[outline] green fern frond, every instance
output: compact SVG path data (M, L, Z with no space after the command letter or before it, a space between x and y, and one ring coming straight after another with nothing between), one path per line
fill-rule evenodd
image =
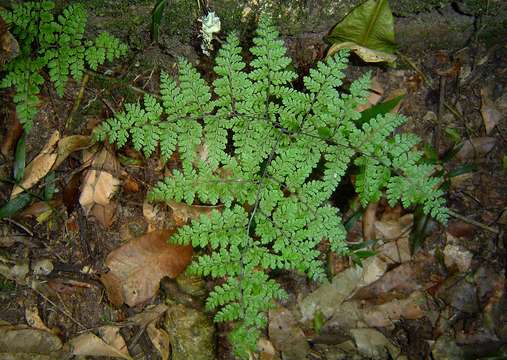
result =
M62 97L67 82L70 75L79 82L84 72L86 60L91 68L96 69L98 65L104 63L105 59L112 60L124 55L128 48L117 39L106 33L100 34L94 43L83 39L87 18L86 11L82 5L76 4L69 5L55 18L53 11L55 6L53 1L41 1L39 2L28 2L14 5L11 11L1 11L0 15L11 26L11 30L20 43L21 54L7 65L8 74L0 86L5 87L13 86L16 91L14 99L18 116L26 131L29 131L37 113L38 97L40 87L44 82L40 73L45 67L58 95Z

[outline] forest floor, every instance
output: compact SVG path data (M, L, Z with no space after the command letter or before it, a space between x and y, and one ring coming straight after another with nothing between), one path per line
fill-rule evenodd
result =
M268 329L260 343L260 359L466 359L507 358L507 294L505 289L507 204L507 44L488 46L475 41L462 49L420 51L401 56L397 67L367 66L354 59L347 71L351 80L368 70L374 75L369 104L405 95L397 111L410 119L403 129L413 131L427 143L426 155L442 168L448 181L447 204L452 211L449 224L445 227L429 221L422 227L420 215L399 207L390 208L382 201L369 207L351 225L348 241L354 244L373 234L379 240L369 248L376 254L364 259L359 267L348 258L328 255L329 284L316 284L295 273L276 273L276 278L290 294L289 299L270 312ZM160 262L174 260L161 258L156 252L144 253L143 242L161 243L168 230L209 209L201 206L148 204L145 193L168 172L157 155L147 159L130 147L90 146L89 136L96 125L145 93L158 94L160 71L171 71L175 58L154 44L140 53L133 51L124 59L89 73L81 83L70 82L61 99L49 85L43 89L38 117L31 132L25 137L27 161L45 161L40 155L48 142L69 143L68 157L32 190L57 187L51 199L34 198L24 210L0 221L0 359L58 359L83 356L92 359L115 357L142 359L233 359L226 338L227 326L215 326L201 305L213 283L183 274L169 279L172 270L160 270ZM0 177L9 180L15 165L15 148L22 133L8 90L0 93L2 103ZM310 37L311 44L286 42L301 74L323 57L325 44ZM101 204L88 199L87 191L107 193L117 191L112 199ZM349 208L350 199L334 198L347 220L354 218L355 210ZM198 66L205 78L211 79L212 61L200 54ZM0 185L0 204L8 203L13 186L4 181ZM139 57L161 59L165 65L140 68ZM136 294L127 298L114 291L128 288ZM116 266L120 278L105 276L111 266ZM197 40L180 51L199 51ZM106 176L101 190L95 177ZM297 48L311 49L299 58Z

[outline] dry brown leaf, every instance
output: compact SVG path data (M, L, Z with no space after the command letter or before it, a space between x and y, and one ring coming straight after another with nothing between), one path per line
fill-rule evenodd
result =
M73 152L87 147L90 143L90 137L81 135L71 135L73 136L68 136L62 139L58 142L57 153L57 158L53 167L55 169Z
M280 359L277 355L277 353L273 345L268 339L262 338L258 340L257 345L257 349L259 353L259 356L260 360L271 360Z
M30 306L25 309L25 318L28 325L33 328L43 330L50 332L53 332L45 325L40 317L39 312L37 306L33 305L34 306Z
M110 300L115 304L123 302L130 306L134 306L143 302L154 296L158 290L160 280L166 276L174 278L184 270L191 260L193 247L172 245L167 243L168 238L174 233L175 229L170 230L156 231L152 232L130 241L126 244L112 251L108 256L105 263L110 270L107 274L103 275L101 279L106 287Z
M499 110L495 102L491 98L490 91L485 87L480 89L481 95L481 109L480 109L486 132L488 136L490 133L500 121L502 117L502 113Z
M406 214L398 219L390 220L380 220L375 222L375 226L376 234L377 238L382 239L386 241L390 241L398 239L403 237L407 237L410 235L410 231L413 225L413 214Z
M175 225L172 222L170 212L166 205L162 204L152 204L145 200L143 204L143 214L145 218L148 223L148 232L161 229L167 228Z
M140 191L141 190L140 185L137 181L130 176L128 176L125 180L123 184L123 188L125 192L131 192L136 193Z
M30 328L25 325L2 325L0 328L0 354L5 353L18 353L41 354L51 354L58 351L62 348L62 342L58 337L50 332L43 330Z
M370 203L367 207L363 215L362 224L363 237L364 241L376 239L375 229L376 213L378 206L378 202Z
M99 204L95 204L92 208L90 213L106 228L110 227L114 221L117 207L117 202L111 202L104 206Z
M462 147L458 153L457 152L456 158L461 160L465 160L476 157L480 157L485 155L492 150L496 143L496 138L492 137L478 137L465 141Z
M14 146L23 133L23 128L21 124L16 117L16 113L14 107L10 108L9 106L8 114L5 114L5 116L0 122L3 122L4 125L5 123L6 131L4 138L3 136L0 152L4 157L8 157L11 153Z
M170 339L169 335L165 330L157 328L153 322L148 325L147 329L147 333L153 345L157 350L161 356L162 360L168 360L170 352Z
M57 208L63 204L62 199L59 195L52 200L48 201L42 201L36 202L31 205L20 213L20 217L34 217L36 218L42 214L52 210L52 209Z
M148 324L157 320L168 310L168 306L164 304L160 304L151 306L146 309L141 313L140 313L128 318L127 321L129 323L133 323L142 328L146 327Z
M115 347L108 344L97 336L92 333L85 333L70 340L69 343L72 348L72 354L78 356L104 356L120 358L132 360L132 358L115 348Z
M29 189L48 174L55 162L57 157L56 150L56 146L60 137L59 131L55 131L50 138L42 150L26 167L24 174L24 176L19 185L15 185L11 194L11 199L15 197L24 191Z
M116 326L103 326L98 329L100 335L104 341L109 345L113 347L121 353L128 357L130 356L126 343L124 339L119 332L120 328Z
M187 205L186 203L171 201L167 203L173 212L173 218L176 226L182 226L186 224L190 220L198 219L202 214L210 214L212 210L216 209L221 210L223 207L223 205L212 206L200 205Z
M108 149L104 148L100 152L96 153L91 166L92 168L86 171L82 184L82 189L79 202L87 214L91 214L96 217L99 222L106 228L112 224L117 205L116 202L110 201L118 190L120 182L117 177L119 173L120 169L119 163L112 153Z
M364 104L360 104L357 108L357 111L361 112L377 104L380 100L381 99L384 92L383 88L379 81L377 77L376 76L372 78L371 83L369 90L369 94L366 100L368 101Z

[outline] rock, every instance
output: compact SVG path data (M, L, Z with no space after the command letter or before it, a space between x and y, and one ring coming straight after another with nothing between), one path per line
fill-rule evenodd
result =
M41 275L46 276L50 274L53 271L54 267L53 263L48 259L40 259L33 264L32 268L35 275Z
M384 359L397 358L401 351L395 346L380 332L374 329L364 328L352 329L351 332L358 350L360 354L368 358L375 359Z
M299 305L299 309L301 313L301 321L305 322L312 319L317 311L321 311L325 318L329 318L332 316L336 309L346 298L350 296L355 289L361 278L362 270L360 267L351 267L338 274L333 278L331 283L328 283L321 286L302 300Z
M457 245L447 244L444 249L444 262L446 266L449 270L456 270L460 272L466 272L470 268L473 256L473 254L461 246Z
M445 336L440 336L434 345L432 351L433 358L436 360L462 360L464 357L463 351L459 348L451 337Z
M292 313L287 309L281 306L269 311L269 325L268 329L269 333L269 337L275 348L281 352L284 358L295 360L305 360L310 351L310 347L304 333L298 325Z
M215 350L214 331L214 326L211 319L201 311L179 304L172 304L168 303L169 308L164 323L165 330L169 333L171 341L172 356L172 360L216 360Z

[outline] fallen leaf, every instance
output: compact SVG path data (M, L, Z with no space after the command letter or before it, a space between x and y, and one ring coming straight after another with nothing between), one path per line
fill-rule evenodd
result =
M278 358L277 353L273 345L269 340L264 338L260 338L257 343L257 349L259 353L260 359L261 360L271 360L280 359Z
M50 332L52 331L45 325L40 317L39 312L37 306L33 305L35 306L30 306L25 309L25 318L28 325L33 328L43 330Z
M90 143L90 136L76 135L71 135L73 136L68 136L62 139L58 142L57 153L57 157L55 162L52 169L56 169L72 152L86 148Z
M157 350L161 356L162 360L168 360L170 352L170 339L169 335L165 330L157 328L153 322L148 325L147 330L148 335L153 345Z
M306 359L311 350L305 335L302 330L298 325L294 317L290 311L282 306L278 306L278 307L269 311L269 324L268 329L270 341L273 343L274 347L282 353L282 357L294 360L302 359Z
M174 226L174 222L171 217L170 211L165 204L151 204L146 199L143 203L143 214L148 223L148 232L151 231L162 229ZM181 223L184 220L180 220Z
M120 328L116 326L101 326L98 330L101 337L107 344L113 347L128 358L130 355L127 346L124 339L119 332Z
M9 120L3 118L1 123L6 124L6 133L2 140L2 144L0 149L0 153L5 157L9 156L12 150L14 145L23 134L23 128L21 124L16 117L16 113L14 108L9 108L9 113L4 117L9 117Z
M104 356L120 358L132 360L132 358L115 348L115 347L108 344L97 336L92 333L85 333L70 340L69 343L72 348L72 354L78 356Z
M123 184L123 188L125 192L129 192L136 193L140 191L141 190L140 187L139 183L134 179L132 177L128 176L125 180Z
M502 114L498 108L495 102L490 98L491 95L489 89L485 87L480 89L481 97L481 109L480 109L486 132L488 136L490 133L500 121L502 118Z
M166 204L171 208L174 221L177 226L182 226L186 224L190 220L198 219L203 214L210 214L212 210L216 209L221 210L223 207L223 205L212 206L202 205L190 205L180 202L170 201Z
M365 241L372 240L376 239L375 228L376 215L376 211L378 207L378 202L370 203L367 207L363 215L362 225L363 235L363 240Z
M40 153L26 166L23 178L19 185L15 185L11 194L11 199L12 199L24 191L29 189L48 174L55 162L57 157L56 151L56 146L60 137L59 131L55 131L50 138Z
M20 51L18 43L16 39L8 30L8 26L4 20L0 16L0 69L2 69L4 64L8 63L11 60L18 56Z
M385 241L390 241L399 239L403 237L410 237L410 231L413 226L413 214L406 214L398 219L390 220L380 220L375 222L376 237Z
M345 42L341 43L337 43L332 45L328 51L327 56L331 56L337 52L342 49L349 49L358 56L364 61L368 63L373 63L382 62L393 63L397 60L397 56L384 51L376 50L371 49L357 44L353 42Z
M475 157L482 157L488 153L492 150L496 143L496 138L492 137L479 137L464 141L463 145L459 151L456 155L456 159L465 160Z
M144 310L143 312L130 317L127 320L128 323L132 323L138 326L143 328L147 326L152 322L156 321L168 310L168 306L164 304L160 304L151 306Z
M114 156L107 148L103 148L100 152L94 154L90 169L86 171L82 184L82 190L79 198L79 202L87 215L91 214L106 228L112 224L117 204L111 200L118 190L120 183L117 177L120 171L120 167L118 161Z
M112 251L107 257L105 263L110 271L100 277L106 287L111 302L116 305L124 302L131 307L143 302L154 296L158 290L160 280L166 276L174 278L184 270L191 260L193 247L168 244L167 240L176 230L171 228L170 230L156 231L152 232L130 241L126 244Z
M52 210L52 209L57 208L62 205L62 197L57 197L52 200L48 201L39 201L34 203L21 212L18 216L25 217L34 217L36 218L42 214Z

